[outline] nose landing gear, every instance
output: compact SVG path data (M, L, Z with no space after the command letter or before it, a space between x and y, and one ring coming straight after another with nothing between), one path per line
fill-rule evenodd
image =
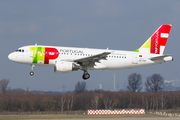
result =
M34 74L33 70L32 72L31 70L30 75L33 76Z
M33 70L30 72L31 77L32 76L34 75L34 71L33 73L35 66L36 65L32 65L31 69Z

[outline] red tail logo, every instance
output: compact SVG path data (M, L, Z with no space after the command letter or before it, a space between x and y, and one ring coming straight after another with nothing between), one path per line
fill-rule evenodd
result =
M164 51L164 48L166 44L169 34L171 27L171 25L164 25L160 26L160 27L151 37L151 51L149 52L156 54L160 54L161 52L161 48L163 49L162 52Z

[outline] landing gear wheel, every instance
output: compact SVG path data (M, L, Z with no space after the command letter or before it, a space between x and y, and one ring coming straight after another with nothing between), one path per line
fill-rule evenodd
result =
M34 74L33 69L34 71L35 65L31 65L32 67L31 66L32 71L30 73L31 76L35 75Z
M82 77L84 80L89 79L90 78L90 74L89 74L86 72L85 71Z
M33 76L34 74L33 70L32 72L31 70L30 75Z

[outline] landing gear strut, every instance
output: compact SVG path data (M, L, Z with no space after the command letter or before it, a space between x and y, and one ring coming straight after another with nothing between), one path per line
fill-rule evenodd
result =
M33 70L30 72L31 77L32 76L34 75L33 69L34 70L35 65L32 65L31 69Z
M85 81L86 80L90 78L90 74L86 71L84 71L84 73L82 77Z

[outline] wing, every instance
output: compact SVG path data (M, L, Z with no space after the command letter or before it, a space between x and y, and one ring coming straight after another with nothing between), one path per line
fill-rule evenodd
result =
M95 62L99 62L101 60L106 60L107 56L108 55L112 53L110 52L105 52L98 54L86 57L72 60L75 62L76 62L81 65L89 65L93 66Z

